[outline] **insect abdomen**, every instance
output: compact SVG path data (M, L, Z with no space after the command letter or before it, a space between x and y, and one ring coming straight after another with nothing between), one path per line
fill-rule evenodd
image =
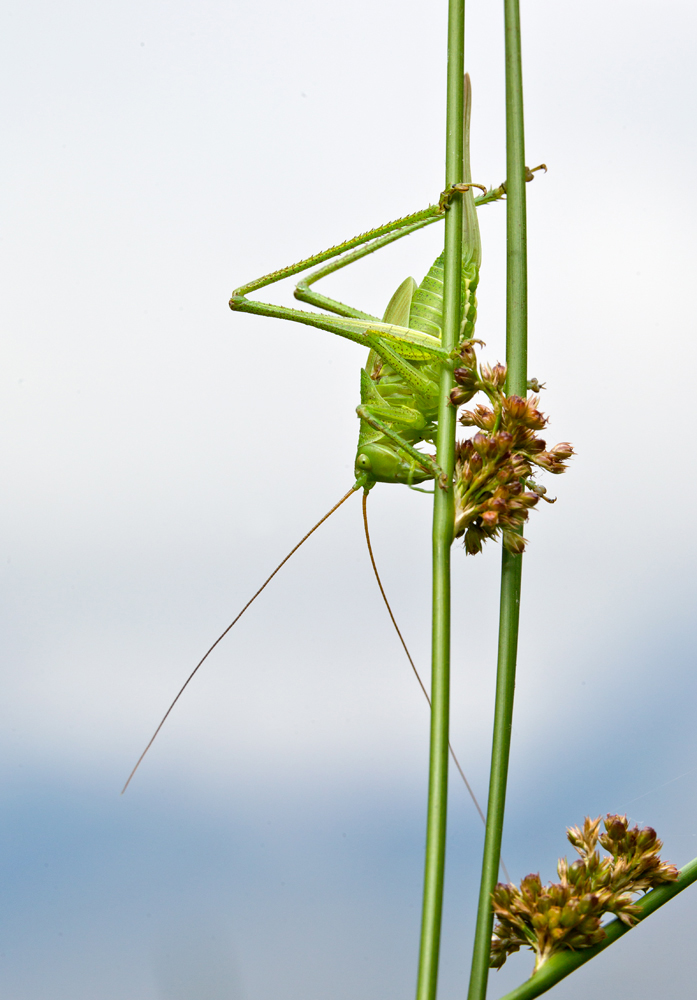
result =
M443 325L443 253L436 260L422 282L414 292L409 318L409 328L441 338ZM475 291L478 281L478 267L471 257L463 259L462 278L462 339L472 338L476 317L476 302Z
M441 254L434 263L426 276L414 292L409 317L409 327L423 333L427 333L440 339L442 335L443 321L443 254Z

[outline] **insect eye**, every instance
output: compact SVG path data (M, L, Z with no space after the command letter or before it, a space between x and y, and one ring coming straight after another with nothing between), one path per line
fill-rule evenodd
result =
M363 454L358 455L356 461L356 466L365 471L370 471L372 467L372 464L368 456L362 453Z

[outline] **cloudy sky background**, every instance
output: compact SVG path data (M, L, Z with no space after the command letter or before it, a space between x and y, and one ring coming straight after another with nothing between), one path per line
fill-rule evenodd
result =
M434 201L443 186L445 3L185 2L60 3L8 0L2 12L3 167L3 629L0 981L11 1000L337 1000L409 997L414 992L426 795L427 710L380 602L362 539L359 498L352 498L285 568L192 684L125 797L118 791L167 704L190 669L282 556L351 485L361 350L326 333L228 311L233 286ZM522 3L528 164L550 166L529 186L530 372L544 382L551 441L571 439L579 453L567 475L548 484L560 502L532 515L525 563L519 676L504 856L512 875L553 877L566 826L605 811L622 811L657 828L669 859L680 865L697 855L694 626L695 123L694 51L697 13L688 1L560 3ZM453 742L482 800L486 799L500 555L494 546L476 560L455 552ZM560 998L687 996L696 973L692 890L557 989ZM369 498L374 545L386 587L417 663L428 673L429 501L421 494L383 486ZM465 995L483 828L453 775L440 1000ZM473 179L494 185L504 179L502 5L469 0L466 60L474 86ZM378 314L407 273L420 280L439 250L443 230L436 226L331 279L327 291ZM493 204L480 212L484 249L478 333L492 362L504 355L505 207ZM530 973L527 954L492 977L490 997L499 997ZM289 302L291 289L275 286L273 300Z

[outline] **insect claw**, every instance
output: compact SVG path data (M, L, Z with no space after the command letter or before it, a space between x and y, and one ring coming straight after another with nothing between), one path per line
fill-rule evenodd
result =
M485 195L489 192L486 186L475 182L460 182L453 184L441 193L438 204L438 210L440 214L444 214L456 193L464 193L475 187L483 191Z
M525 181L529 182L534 180L534 173L537 171L542 170L546 173L548 168L544 163L532 168L525 166ZM506 181L503 181L497 190L499 190L506 194Z

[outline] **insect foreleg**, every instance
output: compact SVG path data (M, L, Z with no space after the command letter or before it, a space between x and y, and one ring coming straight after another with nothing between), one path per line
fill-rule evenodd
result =
M372 407L360 405L356 411L360 419L389 439L414 460L416 464L425 470L437 480L440 486L447 488L447 478L441 468L432 457L421 452L412 445L399 433L371 412ZM360 455L356 465L360 465ZM391 414L390 419L394 419Z

